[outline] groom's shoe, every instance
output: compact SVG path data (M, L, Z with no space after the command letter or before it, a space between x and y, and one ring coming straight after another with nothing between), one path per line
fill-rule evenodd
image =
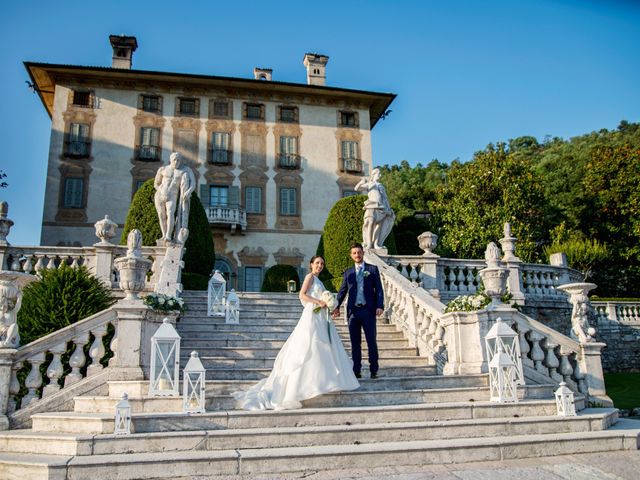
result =
M362 377L360 376L362 376L360 372L354 372L355 377L359 379Z
M372 379L377 379L378 377L377 373L375 372L371 372L370 377Z

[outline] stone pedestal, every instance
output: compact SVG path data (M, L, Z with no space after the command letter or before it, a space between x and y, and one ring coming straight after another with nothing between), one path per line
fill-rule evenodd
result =
M184 265L182 259L184 252L183 245L170 243L166 248L165 255L163 259L160 275L156 287L155 292L175 297L179 297L182 290L182 285L179 281L181 277L181 271Z
M443 370L443 375L478 374L488 372L488 364L486 360L485 345L484 339L488 331L488 315L486 311L477 312L454 312L443 315L440 320L441 324L445 329L444 343L447 347L448 360Z
M589 399L593 404L600 404L605 407L612 407L613 403L606 393L606 390L601 360L601 351L607 344L597 342L581 343L580 346L582 355L581 362L582 370L585 374L585 380L587 384Z
M7 411L9 400L9 389L11 377L11 370L14 356L17 350L9 348L2 348L0 351L0 430L7 430L9 427L9 422L7 416Z

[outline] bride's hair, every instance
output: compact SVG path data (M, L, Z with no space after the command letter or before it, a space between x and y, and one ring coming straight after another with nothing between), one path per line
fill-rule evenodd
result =
M321 258L323 261L323 263L327 263L322 255L317 255L312 257L309 263L312 265L316 259Z

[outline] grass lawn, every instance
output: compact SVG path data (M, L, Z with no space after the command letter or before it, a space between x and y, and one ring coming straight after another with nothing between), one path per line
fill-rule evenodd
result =
M630 410L634 408L640 407L640 373L611 373L605 375L605 383L608 396L612 399L616 408Z

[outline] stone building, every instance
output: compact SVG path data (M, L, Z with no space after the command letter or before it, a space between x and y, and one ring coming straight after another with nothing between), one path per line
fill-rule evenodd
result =
M114 53L111 68L25 62L26 69L52 121L41 243L45 245L91 245L96 241L93 224L107 213L122 228L132 196L143 182L154 177L158 167L167 163L171 151L180 151L194 171L198 184L198 193L208 215L215 243L217 267L226 274L232 287L242 290L258 290L266 268L275 264L290 264L303 271L316 248L328 211L339 198L352 194L354 185L372 169L371 132L396 95L325 86L327 56L307 53L302 61L307 71L307 84L272 81L272 69L256 68L252 79L136 70L131 67L137 44L136 37L109 36Z

